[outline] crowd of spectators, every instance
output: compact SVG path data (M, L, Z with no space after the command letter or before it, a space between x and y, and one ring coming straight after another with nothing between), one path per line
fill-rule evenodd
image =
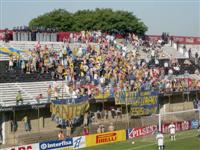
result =
M188 90L187 78L181 80L177 79L166 78L165 75L172 76L181 70L181 65L176 58L170 55L169 61L166 61L161 65L158 54L162 53L162 46L159 42L155 43L151 43L142 40L133 34L131 34L123 41L117 42L114 35L103 34L99 31L95 32L81 32L81 34L75 34L71 33L69 37L64 39L62 47L56 51L52 45L41 46L40 42L37 42L34 49L30 50L30 55L27 61L20 58L20 56L11 56L9 62L9 70L13 70L13 64L15 63L17 68L23 73L29 74L34 72L42 74L50 72L52 80L63 79L65 83L61 86L64 87L64 92L72 96L72 98L76 98L78 94L86 94L91 95L96 93L96 90L83 88L76 88L80 85L86 85L90 84L95 86L100 92L107 90L111 93L116 90L134 91L145 90L155 90L163 92L168 91L183 91L186 87ZM59 88L55 81L53 86L49 86L48 91L48 100L51 100L52 89L54 92L54 96L57 98L59 94ZM141 48L150 53L150 57L140 60L135 53ZM193 89L198 88L200 84L198 80L194 83L190 85ZM187 59L184 63L189 66L192 64ZM128 48L128 45L132 45L133 49ZM71 47L69 43L75 43ZM199 73L197 69L196 73Z
M24 74L36 73L43 74L50 73L53 81L52 85L49 85L47 91L48 101L50 102L53 96L56 99L62 98L64 92L74 100L80 96L87 95L94 97L100 93L104 93L108 92L113 93L116 91L159 91L160 93L173 92L179 92L195 90L200 90L200 81L191 79L186 71L183 78L177 78L172 75L179 73L181 69L181 65L176 57L170 56L169 60L161 64L160 55L163 55L161 42L155 43L149 43L140 39L132 33L124 41L117 41L114 35L105 35L98 31L96 32L83 32L78 35L71 33L69 37L64 39L63 44L58 50L54 49L53 45L49 45L41 46L40 42L37 42L34 49L30 50L30 54L28 60L23 60L20 55L15 56L11 54L9 61L9 72L17 68ZM122 110L118 109L109 109L111 110L97 111L94 118L101 119L108 118L108 116L112 116L113 120L116 117L122 117ZM147 53L151 55L144 59L138 59L139 51L142 50ZM16 97L17 106L19 103L23 104L23 99L20 90ZM88 127L87 129L88 121L86 116L84 122L85 127L83 131L84 136L88 134ZM98 126L97 133L101 133L105 132L105 128L102 124ZM67 136L71 135L71 130L72 126L67 125ZM109 124L108 131L114 131L114 127L112 123ZM74 125L78 119L74 118L70 124ZM63 139L63 134L61 131L58 136L59 139ZM189 60L183 62L190 67L191 64ZM37 102L43 96L39 93L38 97L36 97ZM57 80L65 80L60 84L58 84ZM133 49L128 48L128 45L132 45ZM198 69L194 73L199 74ZM82 85L93 85L92 87ZM73 42L73 46L69 45Z
M200 107L200 99L197 98L193 100L193 103L194 109L199 109Z

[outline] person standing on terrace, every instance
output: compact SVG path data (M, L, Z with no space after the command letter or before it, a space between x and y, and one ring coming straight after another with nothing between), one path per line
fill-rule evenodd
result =
M18 91L17 95L16 96L16 104L18 107L19 103L20 101L22 106L23 103L23 99L22 96L21 91Z

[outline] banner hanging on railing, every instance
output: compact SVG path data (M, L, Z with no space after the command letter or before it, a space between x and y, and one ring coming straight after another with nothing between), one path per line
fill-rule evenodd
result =
M53 115L55 120L59 125L59 120L66 120L73 119L75 117L79 117L84 114L84 112L88 110L89 106L89 102L87 100L86 102L75 104L51 104L51 105L50 109L51 107L52 117Z
M129 105L140 106L146 104L155 104L157 103L158 93L158 92L145 91L139 92L119 91L120 92L115 92L115 104L118 105L126 104Z
M131 109L130 110L131 114L135 116L144 115L149 115L155 113L156 113L158 105L158 92L144 91L146 92L126 92L120 91L122 92L116 92L115 97L115 104L118 105L122 105L124 104L131 105Z
M75 104L88 101L89 97L90 96L85 95L87 96L82 96L75 98L61 99L52 101L53 104Z

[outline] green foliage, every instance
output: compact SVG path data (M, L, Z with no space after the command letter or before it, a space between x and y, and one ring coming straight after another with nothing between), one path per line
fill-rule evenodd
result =
M47 13L46 13L31 20L29 24L30 27L37 26L41 26L45 28L56 28L60 31L81 31L85 30L89 31L96 30L100 30L105 32L114 33L127 34L125 33L132 32L141 35L145 33L147 31L147 27L143 22L130 12L126 11L114 11L111 9L98 9L98 8L95 10L82 10L78 11L73 14L63 9L54 10L54 11Z

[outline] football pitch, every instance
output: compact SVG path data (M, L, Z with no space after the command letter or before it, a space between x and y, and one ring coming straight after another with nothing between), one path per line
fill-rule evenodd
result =
M119 142L103 145L92 147L82 149L85 150L157 150L157 141L155 140L155 136L153 136L146 138L146 137L138 139L132 140L128 140L123 142ZM176 141L170 141L169 135L167 133L165 136L164 142L165 146L165 150L200 150L200 137L198 137L199 132L198 134L197 130L189 130L191 131L186 131L177 133L176 136ZM136 142L134 143L136 144L132 144L132 141Z

